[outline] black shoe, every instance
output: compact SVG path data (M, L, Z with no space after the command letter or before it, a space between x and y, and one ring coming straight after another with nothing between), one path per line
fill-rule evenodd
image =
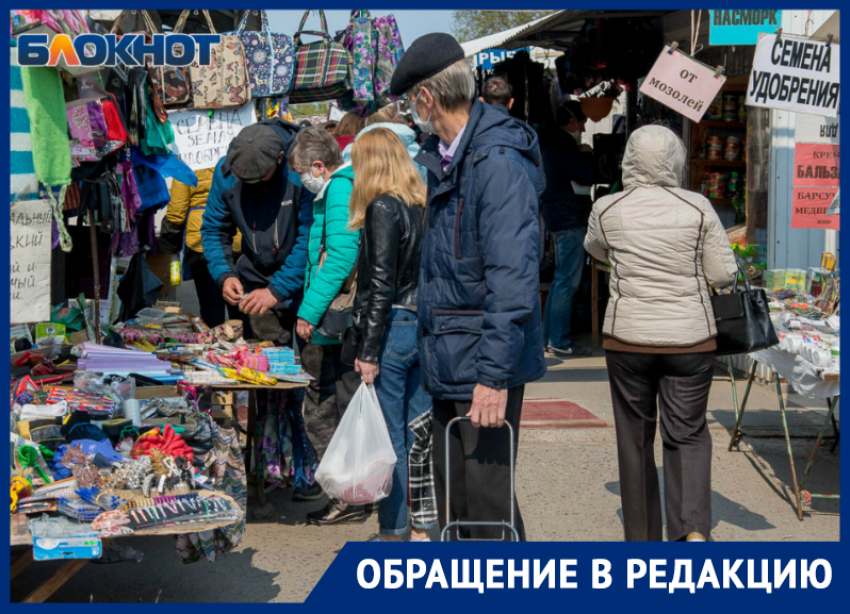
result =
M322 487L316 482L305 487L296 487L293 493L292 500L295 501L313 501L321 499L324 495Z
M558 356L567 357L588 357L592 355L592 351L573 343L569 344L570 345L557 347L553 346L549 348L550 352Z
M319 510L307 514L307 519L308 523L320 526L326 526L338 524L353 523L362 523L370 516L365 511L363 506L350 506L338 501L330 501L327 506Z

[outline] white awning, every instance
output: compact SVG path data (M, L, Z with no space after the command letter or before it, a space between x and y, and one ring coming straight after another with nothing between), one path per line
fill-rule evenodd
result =
M460 43L465 53L466 58L474 57L477 53L491 49L502 48L506 41L515 37L528 29L550 22L566 11L556 11L538 19L507 30L462 43Z

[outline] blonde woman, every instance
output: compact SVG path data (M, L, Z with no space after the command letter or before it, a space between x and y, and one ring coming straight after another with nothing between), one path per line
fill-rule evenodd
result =
M378 503L380 533L372 537L369 541L401 541L408 535L409 515L407 503L408 469L407 461L414 437L408 426L411 421L430 409L432 403L423 388L417 343L417 318L416 305L426 188L403 143L392 131L385 128L374 128L356 140L351 153L355 180L350 202L350 228L361 230L361 247L352 331L346 337L344 355L355 357L354 365L363 382L374 383L397 458L390 495ZM427 541L427 527L412 527L410 541Z

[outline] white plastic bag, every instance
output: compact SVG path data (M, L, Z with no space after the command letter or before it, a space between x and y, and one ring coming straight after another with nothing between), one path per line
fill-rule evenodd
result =
M329 497L334 498L351 505L360 505L372 503L388 496L392 488L393 472L397 459L373 384L360 385L348 406L316 472L315 477Z

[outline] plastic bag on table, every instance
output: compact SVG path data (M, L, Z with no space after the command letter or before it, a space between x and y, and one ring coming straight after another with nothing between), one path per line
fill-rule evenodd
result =
M370 384L361 384L347 408L318 468L315 477L329 497L338 499L347 504L361 505L375 502L388 496L392 487L393 471L397 459L374 387Z

